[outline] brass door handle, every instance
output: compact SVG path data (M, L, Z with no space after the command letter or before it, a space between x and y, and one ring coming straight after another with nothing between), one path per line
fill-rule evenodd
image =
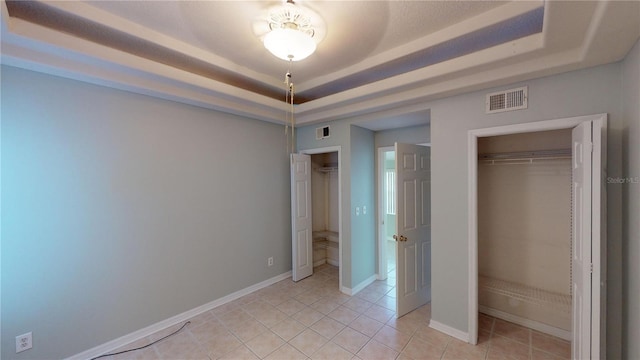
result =
M407 241L407 237L403 236L405 235L396 236L398 235L393 235L393 239L396 241Z

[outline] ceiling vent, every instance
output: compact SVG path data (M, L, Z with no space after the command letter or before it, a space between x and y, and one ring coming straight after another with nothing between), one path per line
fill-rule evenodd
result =
M527 108L527 101L528 97L527 92L527 86L488 94L486 96L486 113L488 114L507 111L518 110Z
M316 128L316 140L324 139L329 137L330 135L329 125L324 127L322 127Z

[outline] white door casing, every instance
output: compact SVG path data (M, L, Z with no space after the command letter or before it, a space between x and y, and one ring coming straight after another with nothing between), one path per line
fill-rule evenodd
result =
M605 255L604 218L603 214L604 202L603 174L606 174L603 145L606 126L603 120L595 120L582 123L572 130L572 303L572 359L595 359L604 358L605 315L604 310L606 289L603 276L606 268Z
M396 161L396 236L396 273L397 277L396 288L396 316L399 317L429 302L431 297L431 219L430 208L431 204L430 195L431 186L430 181L430 147L396 143L395 147Z
M572 131L572 265L572 337L572 358L577 359L590 359L590 333L591 321L590 317L591 297L591 217L586 215L590 213L591 205L591 122L578 125Z
M606 185L607 171L607 121L606 117L592 121L592 142L593 146L592 159L592 206L591 210L592 224L592 263L594 264L592 276L592 301L591 318L596 319L592 324L592 336L591 353L594 358L606 359L606 322L607 288L606 284L607 264L607 214L606 210L607 199Z
M291 192L292 236L292 277L293 281L299 281L313 274L312 224L311 191L311 156L303 154L291 154Z
M388 265L387 256L391 256L387 252L387 227L392 225L386 223L386 212L387 202L385 168L385 157L387 152L395 151L395 147L392 146L378 148L378 200L377 204L378 208L378 266L379 272L377 275L377 280L386 280L388 276Z

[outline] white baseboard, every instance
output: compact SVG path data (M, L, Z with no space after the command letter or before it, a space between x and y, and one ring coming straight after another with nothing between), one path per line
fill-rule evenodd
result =
M384 276L380 274L376 274L376 280L385 280L388 278L388 274L387 276Z
M329 264L334 266L339 267L339 263L340 262L329 259L324 259L316 261L315 261L313 265L314 268L325 264Z
M468 333L438 322L430 319L429 327L453 337L467 343L469 342L469 335Z
M133 342L146 337L166 328L179 324L193 317L232 301L273 284L277 282L291 277L291 271L289 271L243 289L208 303L159 322L93 348L67 358L67 360L84 360L93 358L113 351Z
M542 323L505 312L481 305L478 305L479 312L507 321L544 333L569 341L572 341L572 333L569 331L555 327Z
M352 296L356 294L367 286L376 281L376 275L371 276L352 288L342 287L341 291L346 294Z

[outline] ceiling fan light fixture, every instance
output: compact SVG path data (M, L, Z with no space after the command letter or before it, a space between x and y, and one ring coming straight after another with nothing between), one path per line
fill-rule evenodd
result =
M316 21L322 21L313 12L305 8L301 8L295 5L293 0L287 0L286 3L272 10L268 19L270 31L265 36L263 40L265 48L278 58L289 61L298 61L304 59L316 51L316 42L313 38L315 34L314 26L312 26L312 15Z
M306 58L316 50L316 44L310 35L296 29L286 28L277 28L268 33L264 39L264 46L275 56L284 60L298 61Z

